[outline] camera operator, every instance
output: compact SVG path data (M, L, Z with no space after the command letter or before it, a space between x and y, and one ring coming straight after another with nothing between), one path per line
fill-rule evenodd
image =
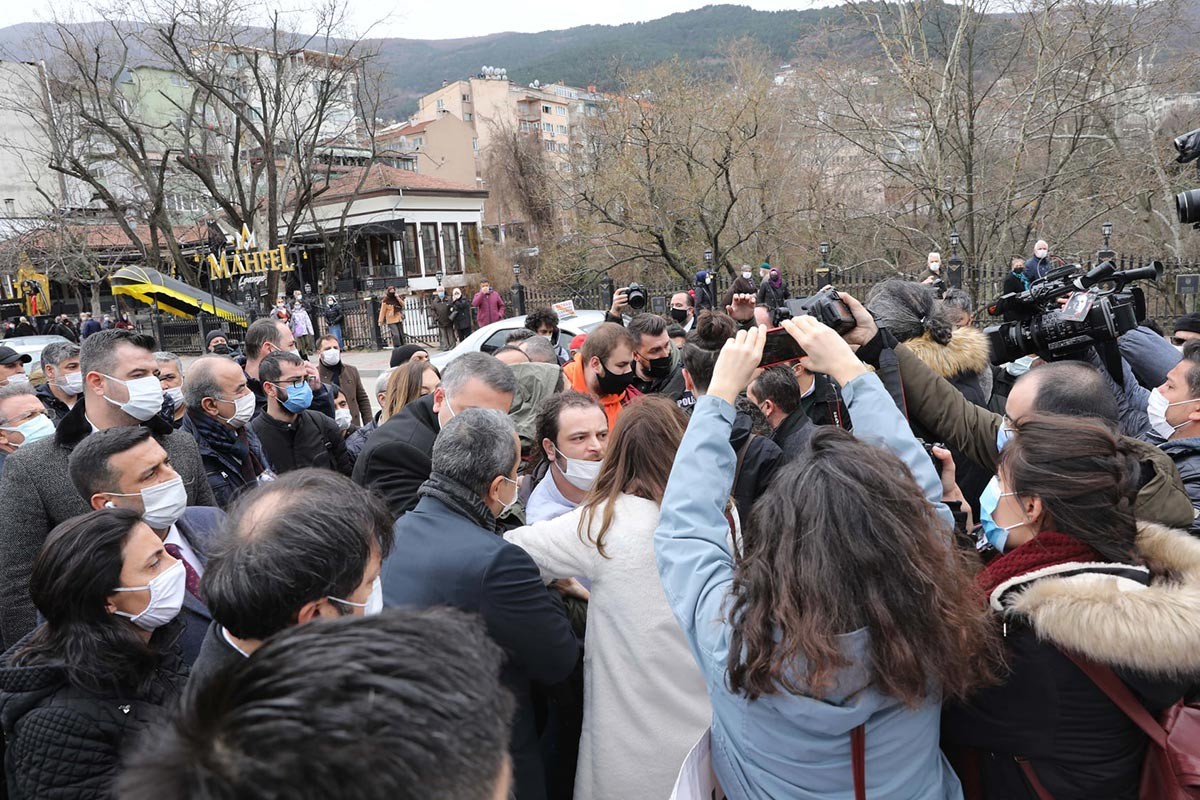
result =
M1193 312L1176 318L1170 343L1181 348L1188 340L1200 339L1200 312Z
M861 344L857 355L868 364L886 363L892 355L898 361L909 416L932 435L994 475L1000 448L1008 440L1012 424L1049 414L1097 418L1115 430L1118 423L1118 407L1099 372L1089 365L1076 362L1054 362L1031 370L1016 381L1008 397L1004 416L968 401L955 387L924 364L906 345L901 345L885 328L878 327L868 311L854 298L841 294L859 325L845 336L848 342ZM1125 437L1131 443L1141 465L1135 508L1137 518L1174 527L1189 528L1194 520L1194 510L1170 456L1148 443Z
M678 403L687 391L683 377L682 361L678 350L672 343L667 331L667 321L662 317L647 313L635 315L629 322L627 328L638 342L634 350L634 366L638 378L631 385L643 394L656 394L664 396Z

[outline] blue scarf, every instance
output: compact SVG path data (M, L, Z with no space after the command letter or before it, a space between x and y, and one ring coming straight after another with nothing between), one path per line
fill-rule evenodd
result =
M211 416L189 409L187 413L189 419L198 434L214 452L217 456L235 462L241 467L241 475L246 482L252 482L263 471L270 468L258 438L252 431L245 427L236 431L222 424Z

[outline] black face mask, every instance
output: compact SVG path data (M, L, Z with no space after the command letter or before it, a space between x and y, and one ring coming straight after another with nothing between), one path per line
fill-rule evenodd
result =
M681 325L685 324L687 319L687 310L683 309L671 308L669 313L672 319L676 322Z
M671 374L671 368L672 356L669 354L660 358L650 359L647 360L646 373L651 379L659 379L667 377Z
M606 372L602 375L597 375L598 388L601 395L607 395L620 394L637 379L636 373L632 368L626 373L618 375L611 372L601 361L601 365Z
M211 351L213 354L227 355L231 352L229 346L226 344L222 343L214 346Z

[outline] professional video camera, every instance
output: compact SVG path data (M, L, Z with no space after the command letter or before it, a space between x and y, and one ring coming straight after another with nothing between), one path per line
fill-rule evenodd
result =
M852 312L834 289L826 288L809 297L786 300L786 304L775 309L772 316L772 324L778 326L783 320L806 315L811 316L843 335L854 328L856 324Z
M1058 360L1069 357L1096 346L1111 374L1120 382L1119 351L1106 345L1136 326L1145 316L1145 297L1140 287L1125 289L1129 283L1140 280L1160 280L1163 269L1161 262L1155 261L1143 268L1118 271L1112 261L1105 261L1083 275L1081 265L1071 265L1053 270L1023 293L1010 293L999 298L990 305L993 314L999 306L1020 318L984 329L990 340L993 364L1003 364L1027 355L1037 354L1046 360ZM1066 306L1060 307L1059 298L1069 297Z
M1200 189L1192 189L1177 194L1176 199L1177 213L1180 224L1191 224L1200 229ZM1200 129L1196 129L1176 138L1173 142L1178 154L1176 162L1182 164L1188 163L1200 157ZM1198 164L1198 173L1200 173L1200 164Z

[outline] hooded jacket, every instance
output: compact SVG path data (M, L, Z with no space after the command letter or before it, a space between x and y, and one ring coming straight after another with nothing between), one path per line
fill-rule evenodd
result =
M981 749L984 797L1008 800L1037 800L1013 756L1026 758L1055 800L1103 798L1135 800L1146 737L1062 651L1069 651L1114 670L1156 716L1200 683L1200 542L1178 530L1141 523L1136 546L1148 566L1093 565L1098 571L1079 573L1081 565L1073 563L1040 569L1005 581L988 598L1004 625L1006 659L1010 672L1003 684L980 691L964 703L946 707L943 731L947 742Z
M70 408L53 394L50 384L47 382L35 387L35 393L43 405L49 417L56 427L69 412ZM82 398L80 394L76 399L77 404Z
M545 399L561 390L563 378L561 369L553 364L537 363L530 362L511 365L517 383L509 414L520 439L522 450L526 452L535 445L536 425L536 416L539 408Z

